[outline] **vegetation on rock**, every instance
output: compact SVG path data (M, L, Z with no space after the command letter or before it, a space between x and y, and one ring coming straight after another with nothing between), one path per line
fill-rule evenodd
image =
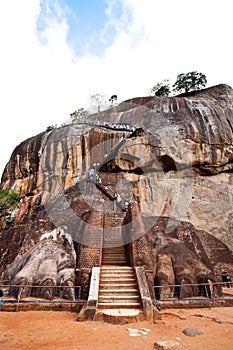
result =
M154 85L150 91L152 93L154 93L154 95L159 97L160 96L169 96L171 92L170 87L170 83L168 79L164 79L162 82L158 82L155 86Z
M177 76L177 79L173 86L173 90L177 92L184 92L186 93L190 91L199 90L205 87L207 83L207 81L206 76L202 73L196 71L192 71L192 72L185 73L187 74L182 73Z
M72 113L70 115L74 122L75 121L82 121L86 119L90 114L89 111L84 108L79 108Z
M9 189L3 189L5 190L0 190L0 228L8 229L11 225L15 223L15 218L12 214L13 210L17 208L19 204L19 196L14 192L13 192Z
M46 132L50 131L56 128L55 127L54 125L51 125L46 128Z
M112 104L110 105L115 104L113 103L117 101L117 95L115 94L111 96L109 100L109 102Z
M200 90L202 88L206 86L207 82L206 76L202 73L195 71L190 72L178 74L176 82L173 85L173 91L181 93L184 92L186 93L190 91ZM154 94L154 95L159 97L162 96L169 96L171 93L170 83L168 79L165 79L160 82L156 82L158 83L150 89L150 93Z

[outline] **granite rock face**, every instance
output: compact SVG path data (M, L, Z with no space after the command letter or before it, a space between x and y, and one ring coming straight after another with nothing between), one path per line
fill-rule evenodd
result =
M220 269L222 263L228 270L232 263L232 252L227 248L233 249L233 227L232 223L233 209L233 91L228 85L219 85L214 87L173 97L148 97L129 100L107 110L91 116L85 124L73 124L46 132L25 141L14 150L2 176L1 188L9 187L21 196L20 207L15 214L20 225L0 233L1 265L1 273L18 255L21 256L39 243L41 234L65 224L76 245L77 261L83 252L78 248L83 241L83 237L94 230L96 237L103 232L103 225L118 225L106 217L114 212L112 201L95 187L88 179L88 171L94 167L108 191L112 190L120 194L123 204L135 201L138 206L139 216L148 222L154 217L164 217L162 236L152 235L149 241L158 248L151 254L158 258L158 264L151 260L151 267L156 266L154 278L162 270L170 276L172 282L176 281L180 272L170 273L164 269L180 271L175 265L174 257L164 247L159 250L158 239L165 240L170 247L183 243L180 238L170 236L175 233L173 222L176 221L176 229L182 222L189 224L184 231L188 237L191 227L201 233L200 238L210 234L216 238L214 257L207 244L201 244L211 264L205 260L200 268L205 270L205 276ZM223 246L230 258L226 264L219 258L215 258ZM153 226L145 228L143 223L140 230L150 231ZM190 265L190 271L196 268ZM130 212L125 215L132 216Z

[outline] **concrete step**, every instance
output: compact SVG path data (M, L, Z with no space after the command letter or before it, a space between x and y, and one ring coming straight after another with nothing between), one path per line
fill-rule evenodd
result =
M102 262L107 261L107 262L111 261L115 262L113 263L115 264L120 261L124 261L125 262L127 261L125 257L123 256L112 256L114 257L109 256L106 256L102 257Z
M103 265L101 268L101 274L102 272L105 273L112 273L112 272L120 274L123 273L127 273L132 271L132 268L127 266L123 266L109 265Z
M115 256L113 255L120 256L118 255L123 256L125 257L125 252L121 251L115 251L117 252L111 251L113 252L102 252L102 257L109 256Z
M104 277L106 276L102 277L101 276L100 281L101 283L105 283L105 281L110 282L110 283L120 281L120 283L127 282L128 284L130 280L132 283L136 283L136 279L135 281L134 276L130 276L122 277L120 280L119 277Z
M121 296L116 295L112 295L106 296L100 295L99 297L99 301L97 302L102 303L102 302L104 303L108 302L109 303L139 303L139 297L137 296L125 296L121 295Z
M119 248L121 245L122 244L118 244L108 243L104 242L104 245L102 251L103 253L118 252L124 252L125 254L125 250L122 249L121 251Z
M135 282L135 278L134 276L126 277L122 277L121 275L119 276L103 277L100 275L100 283L122 283L126 284L127 283L131 283Z
M120 294L125 295L129 295L133 296L134 295L138 296L138 290L135 288L127 289L123 288L125 289L100 289L99 291L99 295L122 295Z
M118 235L119 236L114 235L116 236L105 235L103 238L103 242L104 241L115 243L123 243L124 246L124 241L122 237Z
M105 252L107 251L102 251L102 256L106 256L119 255L125 256L125 251L113 251Z
M116 246L118 247L114 247L104 248L102 249L102 253L119 253L117 252L125 253L125 251L124 247L120 246Z
M115 243L113 242L119 243L117 242L121 243L124 243L124 240L122 236L118 234L119 235L115 234L116 235L105 234L103 237L103 241L107 241L111 242Z
M127 300L132 301L139 302L139 295L125 295L124 293L114 294L108 294L104 293L106 294L100 294L99 297L100 298L104 299L102 300L113 299L111 300L115 299L120 301Z
M126 261L126 260L125 256L119 255L117 256L104 256L102 257L102 261L106 260L107 261L111 260L116 261L116 262L120 260L125 261Z
M125 262L120 262L116 263L113 261L109 261L111 262L107 262L103 263L107 266L107 265L111 266L115 264L115 265L120 266L125 266L128 264Z
M119 263L116 265L120 266L124 266L128 264L124 263ZM106 265L112 266L112 262L108 264L106 262L105 266Z
M130 266L120 267L114 265L111 267L102 265L104 266L101 267L101 271L121 271L119 272L125 271L129 271L129 270L133 271L134 269L131 267Z
M118 258L122 258L126 259L125 254L119 253L120 254L114 253L116 254L106 254L102 255L102 259L105 258L114 258L114 257Z
M119 309L123 308L134 309L140 309L141 307L140 303L127 303L121 302L123 303L115 302L111 303L113 302L107 303L109 302L103 303L105 302L101 302L97 304L100 309Z
M117 256L121 256L125 257L125 252L121 252L120 251L116 252L102 252L102 257L109 256L110 257Z
M108 234L110 235L105 234L103 238L103 241L106 241L114 243L124 243L124 241L123 237L115 234L115 236Z
M115 275L119 277L119 274L125 274L133 276L135 276L133 271L129 270L125 269L127 270L122 270L121 272L118 268L118 270L110 269L112 268L108 269L101 270L101 274L108 274L112 276Z
M103 241L103 247L105 248L109 248L107 247L111 248L124 247L124 241L119 240L115 240L105 239Z
M105 252L106 251L102 252L102 256L115 256L113 255L119 256L117 255L125 256L125 252L123 251L115 251Z
M126 261L126 257L124 255L120 255L120 254L118 255L108 255L110 256L106 255L105 257L105 254L102 258L102 262L104 260L109 260L107 261L112 260L116 260L114 261L122 260Z
M126 290L133 289L137 289L137 284L135 283L107 283L101 284L100 282L99 289L111 290L115 289L120 290L118 289Z
M117 233L116 232L114 236L114 232L109 233L109 235L107 232L103 232L105 233L103 237L105 242L106 239L107 241L116 242L124 242L124 237L123 239L122 235L120 235Z
M104 282L117 283L115 282L124 283L129 283L136 282L134 274L125 272L119 273L115 273L107 272L109 273L104 273L100 275L100 281L104 283Z
M101 277L106 279L109 278L109 279L114 278L119 278L119 272L111 272L107 271L109 272L103 272L101 273ZM127 272L123 272L120 274L121 278L135 278L133 272L129 271L130 272L125 271Z
M124 258L126 261L126 257L125 254L121 253L116 254L118 253L114 253L112 254L104 254L102 255L102 259L105 258Z
M106 250L111 249L120 249L125 250L124 244L122 244L122 241L118 241L120 240L116 241L107 240L103 242L110 243L114 244L115 245L111 247L111 245L108 249L108 247L104 247L102 248Z
M107 250L104 249L102 250L102 254L106 255L111 254L121 254L125 255L125 250L121 249L121 251L118 247L114 248L116 247L111 248L113 247L109 248L107 248Z
M123 257L103 257L102 260L103 265L105 261L106 262L109 264L109 262L111 262L112 260L113 264L118 264L116 263L122 262L126 263L128 261Z
M111 274L103 275L101 273L100 280L101 281L127 281L125 282L131 281L135 281L135 276L131 274L129 275L124 275L120 274L120 275L115 274Z
M114 264L120 266L126 266L127 264L128 263L124 260L114 260L110 259L112 260L105 260L102 262L106 265L112 266Z
M126 259L125 254L119 254L121 253L117 254L106 254L102 256L102 260L104 258L122 258Z
M102 247L104 249L114 249L120 247L118 246L122 246L122 243L115 243L107 242L103 242Z

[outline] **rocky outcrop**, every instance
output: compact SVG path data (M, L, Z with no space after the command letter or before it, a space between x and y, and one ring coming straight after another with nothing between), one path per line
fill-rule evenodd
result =
M92 256L92 261L88 257L85 267L96 266L101 261L99 245L101 241L107 214L116 210L122 214L119 207L114 209L113 201L98 189L88 178L88 172L93 166L101 178L103 188L120 194L122 203L137 203L138 208L134 239L139 240L138 251L144 246L152 246L156 247L140 264L153 268L153 277L171 284L178 281L198 281L203 272L207 279L215 280L212 274L216 275L225 263L228 270L232 263L231 253L225 245L233 249L232 227L233 198L233 91L228 85L219 85L214 87L174 97L150 97L128 100L103 112L91 116L86 123L69 125L43 133L25 141L15 149L2 177L1 188L11 188L21 196L20 207L15 214L20 225L0 233L1 265L1 273L16 257L36 248L42 234L48 232L61 225L67 226L67 231L73 238L77 255L77 265L80 266L79 257ZM161 232L152 233L155 226L152 218L163 217ZM182 269L181 258L189 261L186 270ZM87 254L81 246L85 245L94 248ZM125 215L132 219L134 215L129 206L129 212ZM229 262L224 260L223 250L229 257ZM202 234L191 235L193 228ZM185 227L182 234L178 232L180 226ZM116 221L111 224L117 226ZM211 233L212 240L208 238Z

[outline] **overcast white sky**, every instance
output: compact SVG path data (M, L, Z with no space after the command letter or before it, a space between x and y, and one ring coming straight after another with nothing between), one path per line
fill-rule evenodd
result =
M80 107L87 107L91 94L98 93L106 94L108 98L113 94L118 94L118 101L138 96L145 96L156 83L167 77L173 85L178 74L195 70L206 74L208 86L225 83L233 87L233 72L232 65L233 59L232 40L233 28L231 0L198 0L194 2L185 0L0 0L0 43L1 47L0 64L0 113L1 117L0 158L0 175L13 150L20 142L45 130L48 125L55 124L59 125L68 119L70 113Z

